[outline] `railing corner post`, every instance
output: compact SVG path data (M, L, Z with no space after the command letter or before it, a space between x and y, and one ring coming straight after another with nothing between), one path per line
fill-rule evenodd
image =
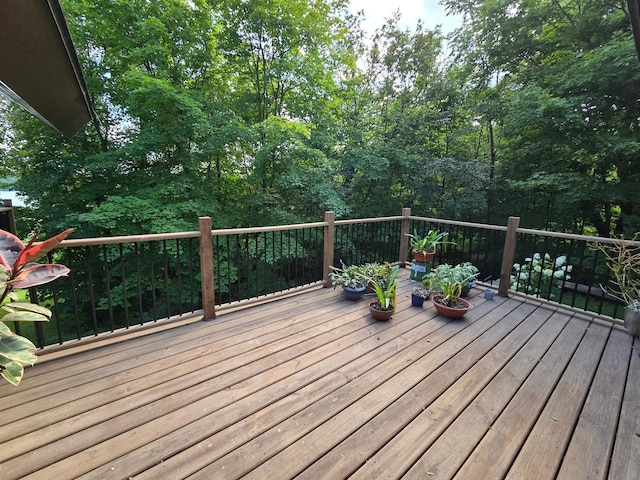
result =
M507 297L510 286L510 278L514 262L517 236L517 230L519 226L520 217L509 217L507 226L507 230L503 252L503 256L500 273L500 278L498 290L498 295Z
M411 208L405 207L402 211L402 216L401 233L399 251L399 264L401 268L405 268L408 255L408 247L409 239L407 235L410 233L409 228L411 212Z
M327 224L324 228L324 242L323 265L323 277L324 287L327 288L332 285L329 276L334 260L335 225L335 213L331 211L327 211L324 216L324 220Z
M204 313L204 320L210 320L215 318L215 289L213 259L212 230L211 217L199 217L200 245L200 263L201 275L202 301Z

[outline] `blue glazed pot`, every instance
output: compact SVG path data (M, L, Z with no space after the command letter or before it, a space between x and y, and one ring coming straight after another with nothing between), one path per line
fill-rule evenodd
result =
M347 299L352 301L356 301L360 299L362 296L366 287L366 286L362 285L361 287L357 288L350 288L343 285L342 287Z

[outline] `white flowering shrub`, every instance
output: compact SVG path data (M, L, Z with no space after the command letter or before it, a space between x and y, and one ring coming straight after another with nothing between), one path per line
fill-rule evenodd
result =
M567 280L571 278L570 273L573 269L573 265L567 265L567 257L563 255L553 259L547 252L543 255L536 253L532 257L526 258L522 264L517 263L513 265L515 274L511 276L510 283L511 289L524 293L545 298L553 298L557 292L557 288L555 285L557 280Z

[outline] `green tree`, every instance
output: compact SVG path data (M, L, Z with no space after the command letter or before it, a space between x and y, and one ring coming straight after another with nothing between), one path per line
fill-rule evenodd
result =
M632 231L638 228L638 203L627 193L637 184L638 144L635 137L638 127L637 85L639 72L624 2L589 1L567 2L518 2L495 0L480 2L445 2L452 12L464 14L465 24L456 37L457 50L466 63L469 74L484 89L496 90L499 94L494 103L500 113L497 134L501 140L494 151L497 178L502 179L495 190L500 191L502 215L518 214L531 226L571 230L591 229L606 237L615 231Z

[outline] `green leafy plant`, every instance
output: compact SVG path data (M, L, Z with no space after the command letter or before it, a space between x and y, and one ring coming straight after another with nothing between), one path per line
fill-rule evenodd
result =
M422 282L431 290L439 290L442 294L441 303L452 308L456 306L462 293L462 287L471 283L477 276L479 272L475 266L468 262L453 266L446 264L439 265L426 275Z
M363 270L362 267L354 265L347 266L341 261L342 267L337 267L331 266L332 272L329 273L329 277L334 285L334 288L339 285L349 288L357 289L365 286L367 279L363 274Z
M15 290L28 288L47 283L69 273L69 269L63 265L34 263L40 258L58 246L74 229L69 229L53 237L36 245L37 232L25 247L19 237L0 229L0 374L11 384L18 385L23 377L25 365L33 365L37 359L35 352L36 348L31 341L11 331L6 322L27 321L48 321L51 316L50 310L41 306L25 302L20 302Z
M387 274L382 278L375 279L371 278L369 280L373 287L379 306L381 310L391 310L395 308L395 296L398 283L398 276L399 266L390 266Z
M469 286L476 280L479 274L479 270L476 266L469 262L465 262L457 265L454 268L454 273L461 284L462 287Z
M412 251L424 254L434 252L437 246L444 244L455 244L455 242L445 241L444 239L448 234L448 232L438 232L434 230L429 230L426 235L422 236L418 234L416 229L413 234L406 234L410 239L410 247Z
M360 266L361 273L364 278L366 282L375 281L383 282L390 272L392 268L392 265L388 263L382 263L372 262L370 263L366 263Z
M412 288L412 295L414 295L418 297L423 299L427 299L430 297L431 293L429 289L423 283L419 283Z

